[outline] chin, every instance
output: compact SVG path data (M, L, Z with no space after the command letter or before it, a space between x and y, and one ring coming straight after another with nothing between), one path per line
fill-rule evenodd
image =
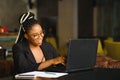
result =
M42 42L37 44L40 46L42 45Z
M39 44L39 46L43 45L41 44L43 43Z
M38 41L36 44L39 46L43 45L42 44L42 40Z

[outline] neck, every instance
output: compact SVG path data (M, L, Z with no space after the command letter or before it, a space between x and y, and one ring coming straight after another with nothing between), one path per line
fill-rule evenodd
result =
M30 45L29 44L30 48L40 48L40 46L36 46L31 44Z

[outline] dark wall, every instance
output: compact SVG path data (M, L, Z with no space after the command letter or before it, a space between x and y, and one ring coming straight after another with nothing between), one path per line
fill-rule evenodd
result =
M78 30L79 34L78 32L78 37L89 37L93 36L93 7L94 3L93 5L93 0L78 0Z
M58 0L37 0L38 8L38 18L45 17L58 16Z
M8 31L12 32L10 31L14 31L14 30L19 28L19 23L18 19L19 21L19 16L24 12L27 10L26 7L27 3L22 0L0 0L0 26L7 26L8 30Z
M58 0L37 0L38 14L38 19L43 27L44 27L44 28L47 32L47 30L50 26L53 30L53 33L56 37L57 35L57 25L58 11Z
M95 1L97 0L78 0L78 30L79 34L78 32L78 37L92 37L93 35L93 6L95 6ZM38 5L38 19L43 20L41 19L49 18L53 16L58 16L58 1L56 0L50 0L52 1L46 0L37 0L38 2L37 1Z

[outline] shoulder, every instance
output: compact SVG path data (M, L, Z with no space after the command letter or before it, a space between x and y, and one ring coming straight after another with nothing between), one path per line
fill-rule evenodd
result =
M22 48L22 44L19 42L20 43L15 43L12 48L20 47L21 46Z
M44 53L48 56L50 57L48 58L51 58L59 56L59 55L56 50L51 44L47 42L43 42L43 45L42 43L41 47Z
M14 44L12 48L14 50L18 49L21 50L25 49L27 47L26 43L22 42L17 42L19 43Z
M24 43L20 41L20 42L14 44L13 47L16 46L22 46L23 44Z
M44 47L53 48L53 47L49 42L43 41L42 45L40 46Z
M41 46L42 49L49 52L53 53L57 53L56 49L52 46L53 45L48 42L43 42L43 44Z
M41 48L47 51L51 51L50 52L54 50L55 50L53 46L49 43L45 41L44 40L41 46Z

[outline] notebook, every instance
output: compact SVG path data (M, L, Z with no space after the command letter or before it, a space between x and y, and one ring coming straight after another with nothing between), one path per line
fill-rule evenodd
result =
M78 39L70 40L69 43L68 48L67 59L66 64L66 68L65 72L73 72L83 70L93 69L95 65L96 61L97 48L98 44L98 39L93 39L94 38L90 39Z

